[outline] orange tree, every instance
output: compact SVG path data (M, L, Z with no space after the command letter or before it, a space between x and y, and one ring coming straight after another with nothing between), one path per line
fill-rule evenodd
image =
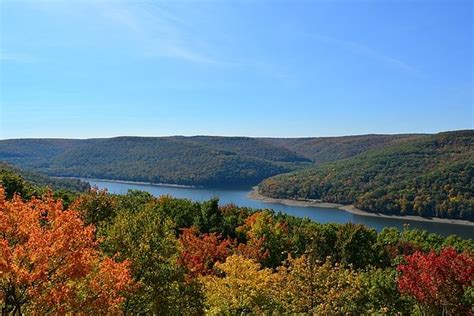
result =
M6 200L4 189L0 186L0 304L3 314L10 313L16 314L29 313L111 313L119 311L125 293L133 288L127 260L118 264L114 259L103 257L98 250L98 244L94 236L94 226L85 226L78 212L71 210L63 211L61 201L55 201L50 194L41 199L33 198L29 201L23 201L18 194L11 201Z
M228 239L224 239L215 233L207 233L200 235L195 227L183 229L179 239L182 249L178 262L187 269L189 276L195 276L213 274L214 272L214 264L217 262L224 262L230 252L232 241Z

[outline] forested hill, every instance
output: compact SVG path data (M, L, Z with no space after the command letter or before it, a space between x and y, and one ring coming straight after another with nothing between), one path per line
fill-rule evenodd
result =
M90 185L86 182L75 179L66 179L54 178L41 174L35 172L22 170L4 162L0 161L0 185L4 187L7 191L7 195L12 194L15 192L19 193L23 196L28 196L35 193L43 193L47 187L55 190L56 193L61 193L61 196L64 200L64 193L69 192L84 192L90 189Z
M119 137L106 139L70 140L48 139L25 139L0 141L0 159L22 167L57 176L77 176L123 180L212 186L253 185L270 176L295 169L310 163L310 160L292 152L285 148L274 146L260 140L249 138L187 137Z
M341 137L272 139L268 138L202 136L186 137L179 136L169 137L120 137L105 139L16 139L0 141L0 159L21 167L55 176L64 176L87 177L122 180L209 186L247 186L254 185L271 176L301 169L325 162L333 161L354 156L374 148L382 148L395 143L406 141L423 136L406 134L404 135L369 135Z
M386 147L399 142L408 141L425 136L427 134L411 134L383 135L371 134L369 135L343 136L341 137L323 137L301 138L264 138L263 140L273 145L286 148L291 151L309 159L317 164L335 161L355 156L363 152L373 149Z
M392 140L413 137L409 135L364 135L366 136L325 138L285 139L265 139L261 138L201 136L189 137L176 136L172 137L120 137L105 139L88 139L84 140L66 139L17 139L0 141L0 159L19 166L55 176L73 176L149 182L212 186L225 186L254 185L266 178L274 175L312 166L314 162L331 161L352 156L370 148L388 145Z
M319 199L323 201L354 205L364 211L403 215L409 214L474 220L474 130L448 132L397 142L386 148L371 150L351 158L317 166L298 172L276 176L263 181L259 186L259 192L267 197L299 199Z

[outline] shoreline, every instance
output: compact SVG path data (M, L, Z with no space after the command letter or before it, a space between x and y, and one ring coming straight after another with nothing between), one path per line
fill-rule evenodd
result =
M93 178L71 177L55 177L53 178L68 179L77 179L85 182L94 181L106 182L115 183L134 184L141 185L147 185L164 187L185 188L200 188L199 186L185 185L162 183L143 182L137 181L118 180L104 179Z
M399 215L390 215L379 213L371 213L358 209L352 205L346 205L334 203L322 202L315 200L276 199L264 196L257 192L257 186L253 186L247 196L248 198L266 203L275 203L289 206L312 207L316 207L333 209L337 209L356 215L360 216L382 218L402 220L435 223L459 225L466 226L474 226L474 222L465 220L441 218L428 218L412 215L401 216ZM119 183L143 185L148 185L162 187L197 189L202 188L198 186L179 185L175 184L157 183L143 182L120 180L90 178L70 177L56 177L54 178L78 179L86 182L91 181L97 181L115 183Z
M370 217L373 217L414 221L449 224L468 226L474 226L474 222L456 219L436 218L428 218L412 215L401 216L399 215L390 215L378 213L371 213L358 209L352 205L347 205L332 203L321 202L313 200L280 199L267 197L262 195L258 192L256 187L253 187L247 196L248 198L266 203L276 203L290 206L313 207L317 207L337 209L345 211L355 215Z

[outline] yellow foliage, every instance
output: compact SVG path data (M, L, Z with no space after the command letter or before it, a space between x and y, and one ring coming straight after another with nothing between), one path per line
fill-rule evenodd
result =
M277 272L278 276L278 282L283 286L274 293L281 306L286 312L297 313L322 314L335 314L357 313L357 302L362 294L362 279L356 272L350 269L338 266L332 266L329 261L322 264L305 256L295 259L289 258L289 265L280 267Z
M222 276L205 276L200 279L204 286L208 313L212 315L249 313L254 314L296 313L313 314L355 314L359 312L358 307L363 294L363 282L361 276L351 269L332 265L329 261L325 263L313 261L305 256L295 259L289 257L287 265L279 267L276 272L267 268L263 268L255 261L236 255L229 256L225 263L216 265L221 272Z
M271 298L276 286L275 279L275 275L271 269L263 268L255 261L236 255L229 256L225 263L215 265L223 273L222 277L211 275L199 278L204 285L207 305L207 311L209 315L228 314L252 313L262 314L276 309L275 301Z

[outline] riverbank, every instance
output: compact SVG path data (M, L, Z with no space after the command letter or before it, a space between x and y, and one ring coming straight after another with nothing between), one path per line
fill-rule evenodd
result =
M372 213L360 210L352 205L345 205L333 203L328 203L310 200L279 199L266 197L257 192L257 188L253 187L249 193L248 198L266 203L277 203L290 206L313 207L331 208L343 210L350 213L361 216L384 218L396 219L414 221L418 221L434 223L440 223L461 225L468 226L474 226L474 222L463 220L454 219L436 218L426 218L418 216L408 215L404 216L390 215L378 213Z
M147 185L163 187L182 188L200 188L199 186L185 185L174 184L166 183L162 183L142 182L136 181L118 180L102 179L92 178L70 177L54 177L52 178L67 179L76 179L84 181L84 182L95 181L105 182L116 183L130 184L137 185Z

